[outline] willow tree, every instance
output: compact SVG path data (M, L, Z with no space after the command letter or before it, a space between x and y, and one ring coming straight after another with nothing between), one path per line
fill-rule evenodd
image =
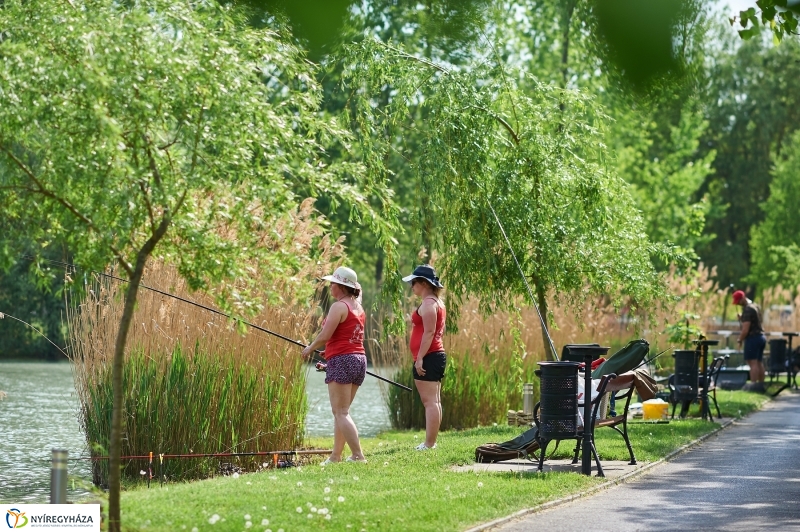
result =
M383 124L402 124L412 105L426 107L429 119L424 123L422 148L411 160L430 201L424 208L435 219L437 248L442 254L439 264L446 278L453 317L466 296L479 295L486 310L507 304L527 291L492 211L496 211L527 279L534 288L536 304L547 314L549 296L566 303L582 300L588 293L612 297L615 303L647 308L662 291L662 284L651 262L652 254L666 251L650 242L627 185L610 170L602 126L608 119L590 97L580 93L530 81L524 94L509 81L514 75L489 66L468 71L453 71L388 44L371 41L350 47L344 59L349 65L347 85L358 105L353 121L363 146L372 153L390 149L390 139L382 138ZM387 107L374 106L371 97L387 86L393 89L392 103ZM382 158L372 157L369 163L380 166Z
M101 270L112 264L127 280L123 313L118 330L112 367L113 407L110 447L109 531L120 530L120 452L123 427L122 396L123 355L142 274L150 257L158 256L174 263L192 288L214 290L221 305L242 316L272 277L292 275L296 258L263 246L259 236L304 199L296 191L330 195L350 209L353 217L374 229L388 248L394 218L389 192L363 172L362 165L347 161L348 134L334 123L322 119L318 109L320 94L310 65L279 29L253 30L236 10L203 1L138 0L130 3L111 0L7 0L0 7L0 185L2 215L27 237L42 242L57 238L65 242L79 265ZM2 230L0 248L11 250L18 234ZM342 158L335 162L328 161L323 145L337 145ZM371 195L386 200L376 211L364 198ZM262 276L252 275L255 261Z
M750 229L750 245L752 252L752 265L748 281L762 288L773 287L780 285L791 291L793 299L797 295L800 284L800 227L797 223L798 204L800 200L800 135L800 131L795 131L783 148L782 153L775 156L775 166L768 199L762 205L764 220Z

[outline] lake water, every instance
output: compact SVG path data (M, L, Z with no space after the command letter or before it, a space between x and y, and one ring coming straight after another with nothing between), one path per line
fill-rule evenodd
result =
M68 449L70 458L88 457L88 450L80 427L78 414L79 406L74 387L70 363L19 362L0 363L0 390L7 393L6 399L0 399L0 503L49 503L50 459L52 448ZM390 427L387 408L380 388L387 385L368 375L351 406L351 413L362 436L373 436ZM328 436L333 434L333 421L323 374L310 369L307 376L307 390L309 409L306 423L308 435ZM91 479L89 461L70 461L67 498L71 501L86 495ZM393 372L369 369L374 372L390 378Z

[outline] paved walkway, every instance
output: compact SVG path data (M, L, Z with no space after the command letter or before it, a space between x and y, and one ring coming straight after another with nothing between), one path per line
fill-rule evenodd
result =
M709 530L746 531L767 530L800 531L800 394L786 391L762 410L751 415L669 462L655 468L638 479L609 489L592 496L531 515L501 526L496 529L511 532L538 530L561 531L639 531Z

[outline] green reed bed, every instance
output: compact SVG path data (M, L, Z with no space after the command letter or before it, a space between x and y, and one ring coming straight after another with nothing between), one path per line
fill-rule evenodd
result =
M538 381L533 372L538 367L533 360L523 361L516 355L497 356L491 360L487 355L477 360L467 355L449 356L441 391L443 409L442 430L459 429L490 425L494 423L504 423L509 409L518 410L522 408L522 383L527 382L533 383L538 397ZM424 408L416 392L410 394L392 386L388 391L387 402L392 427L398 429L419 429L425 426ZM409 362L393 375L393 380L413 388L413 379Z
M158 454L243 453L293 449L302 443L306 411L305 376L300 357L294 357L291 365L278 372L263 363L259 366L240 364L231 358L210 353L196 346L190 354L178 345L170 355L146 355L136 348L126 360L123 380L125 421L122 456L144 456L154 452L154 476L165 476L170 480L205 478L217 474L222 462L250 471L269 461L267 457L195 458L168 459L161 465ZM93 454L104 454L108 446L111 412L111 368L103 367L93 378L83 405L82 420L88 439L95 447ZM123 476L129 481L144 478L140 471L148 471L148 460L124 460ZM108 476L104 461L98 461L93 474L96 484L104 485Z

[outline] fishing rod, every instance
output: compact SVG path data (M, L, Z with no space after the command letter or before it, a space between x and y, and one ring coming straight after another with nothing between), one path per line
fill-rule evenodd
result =
M216 314L229 318L260 331L271 335L298 346L305 348L308 345L265 328L246 321L214 308L206 306L196 302L140 283L139 286L152 291L178 300L195 306ZM366 374L383 381L408 391L413 391L409 387L386 378L367 370ZM61 265L67 268L71 268L77 272L78 268L76 265L60 261L49 259L38 258L24 255L21 257L31 260L42 260ZM107 273L90 270L90 272L123 282L128 283L128 280ZM313 354L317 356L322 352L317 350ZM324 363L324 359L320 358L319 363ZM320 369L318 363L317 368L320 372L325 370Z
M329 454L333 451L320 449L321 450L302 450L280 451L247 452L235 453L203 453L181 454L156 454L162 459L208 458L248 457L265 456L317 455L324 454ZM90 457L84 457L68 458L68 461L89 461L108 460L109 456L92 456ZM139 455L121 456L120 459L125 460L146 460L153 457L149 454L147 455Z
M554 344L550 335L544 319L539 309L525 275L520 265L513 248L501 222L488 198L488 193L486 199L487 203L491 210L505 240L523 280L528 292L529 296L539 318L543 334L547 340L556 361L559 360Z
M645 360L635 367L634 370L646 365L650 363L657 358L668 351L674 348L671 346L650 358Z

